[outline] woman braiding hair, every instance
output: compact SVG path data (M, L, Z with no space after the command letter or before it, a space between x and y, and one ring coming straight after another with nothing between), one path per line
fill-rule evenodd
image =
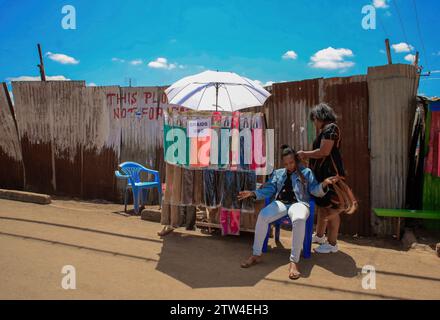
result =
M297 279L301 276L297 265L299 262L304 239L306 221L309 215L309 202L311 194L317 197L324 197L328 189L328 186L338 181L336 177L327 178L323 182L318 183L310 169L305 167L301 164L300 159L294 149L286 145L283 145L281 154L284 167L273 172L267 182L259 189L252 191L243 191L239 193L238 199L242 200L250 197L259 200L270 198L272 202L260 211L255 228L255 232L253 248L253 253L248 259L241 264L244 269L261 262L262 248L267 232L269 224L289 214L292 223L292 246L290 258L289 273L289 278L293 280Z
M313 108L310 113L310 119L314 124L319 133L313 144L313 151L299 151L298 155L301 160L309 159L309 165L318 181L325 181L325 179L332 176L336 176L340 177L339 181L332 186L327 194L323 197L316 199L316 207L318 215L318 221L315 234L313 236L313 242L321 244L314 250L318 253L329 253L338 251L337 240L340 223L340 214L344 212L350 214L354 212L357 208L357 202L349 187L343 181L345 174L342 158L340 151L341 137L341 132L336 122L337 118L333 109L325 103L321 103ZM328 242L324 234L327 229Z

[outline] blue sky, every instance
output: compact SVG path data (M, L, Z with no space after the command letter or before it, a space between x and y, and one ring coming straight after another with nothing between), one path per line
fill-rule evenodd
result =
M208 69L235 72L263 83L297 80L320 77L346 76L366 73L368 66L385 65L384 40L388 36L392 45L393 62L409 63L416 51L420 51L420 64L424 66L424 72L432 71L431 77L422 77L419 92L431 96L440 96L440 43L439 38L440 0L415 0L424 47L419 36L413 0L328 0L314 1L306 0L290 1L234 0L198 1L171 0L167 1L130 0L120 1L113 0L15 1L0 0L0 77L2 81L38 76L36 43L42 43L47 75L76 80L84 80L91 85L127 85L130 77L135 85L159 85L170 84L182 77ZM375 31L362 29L362 6L374 3L376 7L377 23ZM60 11L64 5L72 5L76 11L76 30L62 29L61 22L65 15Z

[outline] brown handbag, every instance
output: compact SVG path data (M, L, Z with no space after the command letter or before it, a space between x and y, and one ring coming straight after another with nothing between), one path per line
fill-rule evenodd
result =
M337 197L337 199L332 200L344 213L348 214L352 214L356 212L358 208L358 202L352 190L345 181L345 178L339 175L339 172L332 155L330 153L330 157L334 168L337 175L342 178L337 183L333 184L333 187ZM340 144L341 137L339 132L339 138L337 142L337 148L339 148ZM338 130L339 131L339 127Z

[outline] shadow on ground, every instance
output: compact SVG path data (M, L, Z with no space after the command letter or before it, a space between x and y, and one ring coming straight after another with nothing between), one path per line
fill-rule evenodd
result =
M286 277L287 279L290 249L285 248L280 244L265 254L263 263L248 269L243 269L239 266L241 261L249 256L254 235L246 234L238 238L230 237L222 237L218 235L206 236L200 236L175 232L164 238L159 261L156 269L193 288L240 287L253 286L265 278L271 273L280 267L285 267ZM311 259L301 259L300 266L303 277L309 277L314 266L318 265L338 276L350 278L358 276L358 269L354 260L347 254L340 252L335 254L322 256L312 255Z

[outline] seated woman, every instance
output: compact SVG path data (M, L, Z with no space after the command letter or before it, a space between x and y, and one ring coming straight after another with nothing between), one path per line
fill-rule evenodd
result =
M326 193L329 185L337 182L339 178L335 177L326 178L322 183L318 183L310 169L302 166L296 153L290 146L282 145L282 160L285 168L274 171L268 181L260 189L253 191L243 191L239 193L239 200L245 199L251 197L257 200L268 198L274 199L270 204L260 211L255 228L255 235L252 256L242 263L240 267L247 268L260 262L261 261L262 249L267 232L269 224L288 214L292 222L292 234L293 232L289 272L289 278L293 280L297 279L301 276L297 266L299 261L304 239L306 221L309 215L309 205L310 193L316 197L323 197Z

